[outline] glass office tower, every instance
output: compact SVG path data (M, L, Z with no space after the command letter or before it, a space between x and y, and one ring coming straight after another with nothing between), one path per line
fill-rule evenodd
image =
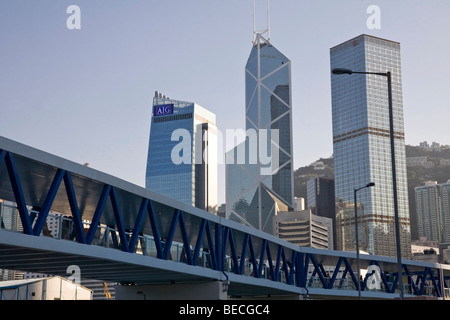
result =
M215 115L204 108L192 102L174 100L156 92L153 101L152 121L150 131L146 177L146 188L153 191L182 202L213 213L217 213L217 129L215 123Z
M379 75L354 74L350 75L331 75L333 138L334 161L335 171L336 222L338 250L355 250L354 189L362 187L371 182L375 183L374 187L362 189L357 194L359 248L375 255L396 256L393 190L390 139L387 78ZM410 228L404 134L400 49L400 43L365 35L361 35L330 49L331 69L342 68L365 72L392 72L393 107L398 204L401 233L400 237L402 258L410 257Z
M447 243L450 242L450 180L449 180L445 183L443 183L439 185L440 189L440 205L442 220L442 227L443 237L442 241Z
M436 241L444 243L450 242L450 204L449 200L450 192L450 179L445 183L438 184L436 181L428 181L422 186L415 187L415 194L416 212L418 228L418 236L427 238L427 240Z
M245 77L246 103L245 107L246 123L246 140L226 153L226 206L227 218L237 221L269 233L273 233L272 220L273 216L279 211L287 211L292 209L293 203L292 137L291 98L291 78L290 61L267 40L263 38L261 34L256 34L252 49L245 68Z
M427 240L443 242L442 231L442 218L440 204L440 188L436 181L427 181L424 186L415 187L415 198L419 237L425 237Z

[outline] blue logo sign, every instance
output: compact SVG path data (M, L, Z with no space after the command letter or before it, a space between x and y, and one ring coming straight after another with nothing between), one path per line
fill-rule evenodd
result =
M174 105L172 104L165 104L167 105L162 105L154 106L153 115L155 116L159 116L173 114Z

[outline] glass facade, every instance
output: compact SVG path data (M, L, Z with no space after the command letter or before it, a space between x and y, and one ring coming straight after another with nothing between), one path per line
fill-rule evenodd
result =
M374 181L376 186L360 190L357 194L359 241L359 247L371 254L387 256L396 256L393 194L392 169L390 139L387 77L379 75L356 74L348 75L331 75L333 136L333 143L335 175L336 217L336 229L339 250L355 250L354 190ZM403 111L400 48L400 43L365 35L361 35L330 49L330 57L331 69L344 68L362 72L392 72L392 83L393 108L398 205L401 234L400 242L403 258L410 257L410 228L403 119Z
M445 183L443 183L439 185L440 189L440 204L442 220L442 234L443 232L442 241L445 242L450 242L450 180L449 180Z
M217 129L215 125L215 115L195 103L173 100L156 92L153 102L153 110L149 142L146 175L146 188L153 191L164 195L168 197L213 213L217 213Z
M441 242L444 243L450 242L450 207L449 203L450 189L450 180L445 183L439 184L435 181L427 181L424 186L415 187L415 197L418 232L419 237L424 237L428 240Z
M415 187L415 197L418 226L419 237L424 237L428 240L442 242L441 210L439 204L440 198L439 191L439 187L436 182L432 183L428 182L425 186Z
M273 233L272 219L277 211L286 211L293 207L293 189L291 111L291 78L290 61L267 40L257 33L245 70L246 96L246 107L245 112L247 140L226 153L226 204L227 218L246 224L269 233ZM243 152L245 156L245 161L240 160Z
M335 180L321 177L315 177L308 180L306 184L307 194L307 209L311 210L312 214L322 217L326 217L331 219L333 227L336 225L335 202L334 181ZM334 250L336 250L336 237L335 232L331 232L333 233L333 240Z

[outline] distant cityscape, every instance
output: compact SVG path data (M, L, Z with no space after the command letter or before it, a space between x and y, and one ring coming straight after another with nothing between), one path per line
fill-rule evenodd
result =
M406 155L411 223L411 233L412 241L411 249L412 259L445 263L449 263L448 251L449 243L446 233L448 229L447 220L449 215L448 210L448 198L447 191L450 175L450 145L443 145L437 142L429 144L426 140L415 146L406 145ZM296 196L305 202L305 208L311 209L313 213L318 214L314 199L321 195L322 199L326 199L325 193L333 192L333 185L329 183L334 181L334 161L332 157L319 159L305 167L299 168L295 171ZM311 186L314 180L322 183L321 191L316 194L311 194ZM334 207L334 201L330 199L327 201L321 200L320 205L328 204ZM329 209L328 214L333 213L333 209ZM328 187L323 182L328 182Z
M290 61L259 32L255 36L252 49L246 65L246 103L245 110L246 128L244 141L226 152L226 204L218 204L217 166L220 156L219 135L214 114L195 103L172 99L157 91L154 96L146 175L146 188L189 205L199 208L271 234L300 246L343 251L355 251L355 224L359 224L358 244L361 251L369 254L396 257L392 188L392 177L387 107L387 86L381 79L368 77L332 76L333 132L333 156L328 159L320 159L308 166L313 171L305 175L292 168L292 136L290 70ZM399 43L362 34L330 49L331 68L345 67L360 71L366 68L357 57L363 55L372 70L394 69L393 100L394 109L399 118L394 131L398 186L402 257L423 260L447 263L450 259L450 209L449 205L450 175L440 177L439 181L428 180L408 187L407 169L420 168L425 169L450 167L450 157L433 161L426 155L407 155L404 139L402 113L402 98L400 76ZM443 153L450 152L450 146L435 142L422 141L418 148L424 152ZM374 187L360 193L357 203L353 191L371 182ZM52 227L53 223L50 219L47 224L48 232L61 232ZM361 105L354 96L365 96L366 104ZM11 274L4 270L3 279L11 279ZM3 218L3 223L13 225L15 220L7 221ZM11 205L2 202L4 212ZM360 216L356 222L354 212Z
M331 157L320 159L303 168L293 169L293 138L291 60L272 44L268 30L255 32L245 68L245 104L241 109L246 126L242 136L234 135L232 148L224 148L223 137L217 127L215 114L194 102L170 98L158 91L154 93L148 143L145 182L145 188L181 203L242 224L303 247L352 252L388 257L397 257L400 249L402 259L450 264L450 145L424 141L413 147L405 144L400 42L362 34L330 48L330 70L339 70L331 75L332 136L333 150ZM70 238L70 229L62 227L68 218L53 211L47 218L43 232L52 237ZM0 208L2 228L18 230L22 227L14 203L0 199ZM105 282L88 281L81 284L95 288L99 299L112 294L112 285ZM13 280L40 277L40 275L0 269L0 280ZM225 161L225 185L218 186L218 166L222 156ZM225 203L218 204L218 190L225 188Z
M188 108L197 105L155 95L153 121L151 128L146 186L152 190L227 218L274 235L298 245L344 251L355 251L355 223L360 225L358 243L361 250L370 254L395 257L394 205L392 191L392 178L387 105L388 85L379 77L333 76L332 81L334 148L331 171L324 158L311 164L313 172L299 191L297 170L293 170L291 153L292 137L290 71L290 60L274 47L270 41L258 33L254 38L253 48L246 64L246 103L245 107L246 133L244 141L226 153L226 204L217 204L217 158L208 156L208 161L196 162L200 154L207 153L213 144L219 143L214 115L202 117ZM330 49L331 69L343 67L355 70L366 70L367 62L372 71L393 69L393 108L399 119L395 121L394 130L399 220L401 233L401 251L404 258L418 258L417 242L445 240L443 234L438 239L423 232L429 229L422 225L443 220L444 212L435 213L440 219L424 219L422 211L416 211L416 200L412 204L411 197L415 192L408 183L407 170L415 167L426 168L449 165L449 159L443 159L437 164L426 156L407 156L403 130L401 74L399 43L362 34ZM191 139L187 153L188 162L170 167L171 152L181 140L173 139L171 144L156 141L168 141L173 130L184 121L191 137L202 136L208 131L208 139ZM444 152L450 147L434 142L422 141L418 147L425 152ZM374 187L360 193L356 209L353 190L372 181ZM366 104L361 106L354 96L366 96ZM267 145L264 155L258 147L252 151L253 145L262 146ZM168 106L167 113L155 113L156 109ZM272 173L262 173L269 163ZM261 132L270 139L262 143ZM269 156L271 162L262 162L263 156ZM210 114L206 109L197 106L204 114ZM355 222L355 209L361 217ZM358 56L365 56L365 60L360 60ZM279 156L275 163L273 155ZM326 176L320 175L328 169ZM171 187L177 181L177 188Z

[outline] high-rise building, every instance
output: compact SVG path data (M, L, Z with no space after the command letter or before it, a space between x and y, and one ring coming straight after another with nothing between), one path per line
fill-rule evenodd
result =
M301 211L305 210L305 199L302 197L294 197L294 210L297 211Z
M415 194L416 210L418 226L418 231L419 237L432 241L442 242L442 238L441 227L442 223L441 218L440 201L438 185L436 181L427 181L424 186L415 187Z
M315 215L309 210L284 212L280 212L274 217L273 221L274 235L282 239L303 247L309 247L329 250L333 250L333 234L332 219Z
M313 213L320 216L324 216L330 218L334 218L335 214L335 202L334 181L333 179L321 177L315 177L307 180L307 209L311 209Z
M396 241L390 134L388 88L386 76L369 74L331 75L334 168L335 173L336 219L336 231L339 250L355 250L354 189L364 186L373 181L376 186L360 190L357 195L359 242L359 248L372 254L387 256L396 256ZM392 88L397 190L401 251L403 258L410 257L411 241L405 151L400 50L400 43L363 34L330 49L330 57L331 69L343 68L361 72L392 72Z
M291 61L279 51L266 39L259 32L255 37L252 49L245 68L245 98L246 140L226 153L226 212L227 218L234 220L272 234L272 220L278 210L285 211L292 210L294 197L293 192L292 146L291 87Z
M333 230L333 242L335 246L333 249L337 249L336 244L336 233L334 230L336 223L335 205L335 201L334 180L332 179L321 177L315 177L307 180L307 209L310 209L314 215L330 218L332 222Z
M449 179L446 183L442 183L439 185L440 207L442 219L442 225L443 235L442 242L446 242L446 243L450 242L450 181Z
M418 235L431 241L437 241L443 243L450 242L450 206L449 202L450 194L450 180L445 183L438 184L437 181L428 181L422 186L415 187L416 216L418 227Z
M146 177L146 188L153 191L182 202L213 213L217 213L217 129L215 123L215 115L211 112L195 103L175 100L156 92L153 101L153 110L150 131Z

